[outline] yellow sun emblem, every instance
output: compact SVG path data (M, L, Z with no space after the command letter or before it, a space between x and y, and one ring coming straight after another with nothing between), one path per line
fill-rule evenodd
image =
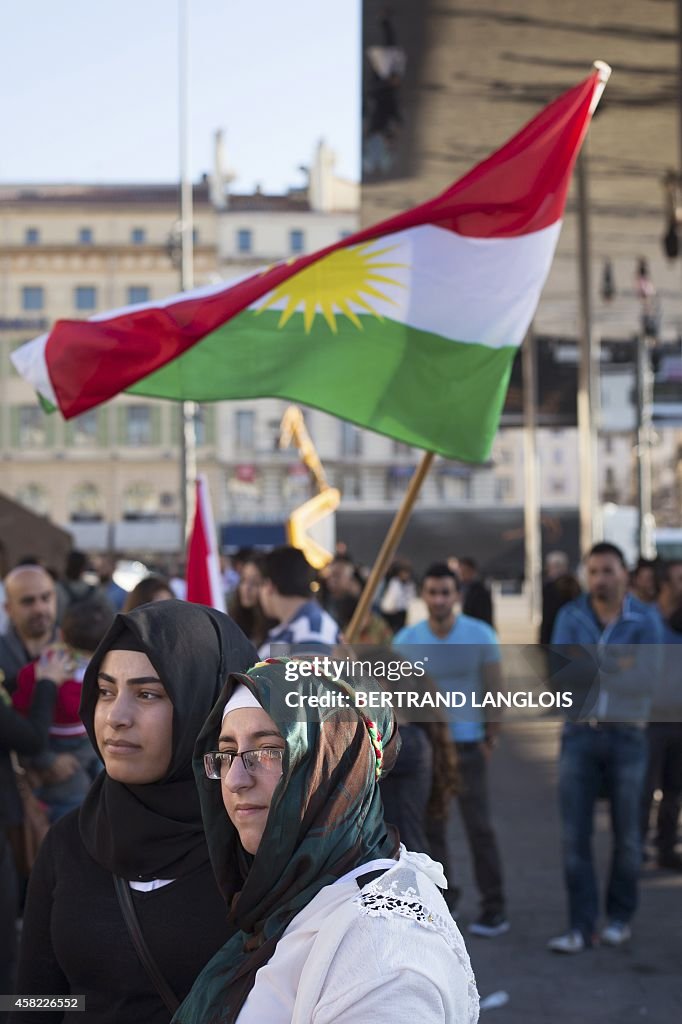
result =
M371 303L371 298L397 305L394 300L375 287L376 284L387 284L399 287L406 287L400 282L379 272L394 268L404 268L406 264L376 261L395 247L370 251L373 242L336 250L329 256L295 274L273 290L267 300L255 313L259 314L280 301L287 300L277 326L282 328L298 308L303 305L305 334L309 334L319 309L333 333L337 333L336 313L343 314L361 331L362 322L349 303L368 311L380 320L384 319Z

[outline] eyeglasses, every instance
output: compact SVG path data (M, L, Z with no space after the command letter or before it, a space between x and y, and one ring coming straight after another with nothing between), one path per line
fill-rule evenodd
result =
M283 748L274 748L266 747L253 750L239 752L215 751L204 754L204 765L206 776L213 780L224 780L229 772L236 757L240 757L247 772L252 775L280 775L282 771L282 761L284 752Z

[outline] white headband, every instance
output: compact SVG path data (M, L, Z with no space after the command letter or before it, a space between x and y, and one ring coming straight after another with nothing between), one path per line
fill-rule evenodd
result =
M249 689L241 681L234 690L225 707L222 718L224 720L227 715L232 711L244 708L251 708L262 709L262 705L257 700Z

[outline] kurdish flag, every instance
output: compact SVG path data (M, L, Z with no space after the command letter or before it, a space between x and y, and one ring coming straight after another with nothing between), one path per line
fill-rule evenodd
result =
M507 143L437 197L308 256L281 263L233 284L221 284L97 316L87 321L59 320L50 332L19 348L12 356L16 367L43 397L70 419L124 391L140 395L198 401L279 397L309 405L420 448L475 463L488 457L505 397L512 362L534 314L558 238L573 165L610 70L599 63L587 79L552 102Z

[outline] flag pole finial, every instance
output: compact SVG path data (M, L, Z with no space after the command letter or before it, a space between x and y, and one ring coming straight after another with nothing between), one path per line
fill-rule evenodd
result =
M612 70L611 66L607 63L600 60L593 61L593 66L598 73L600 81L605 85L611 76Z
M593 115L599 102L610 77L612 69L606 62L599 60L593 61L593 67L597 73L598 81L595 85L590 106L590 115Z

